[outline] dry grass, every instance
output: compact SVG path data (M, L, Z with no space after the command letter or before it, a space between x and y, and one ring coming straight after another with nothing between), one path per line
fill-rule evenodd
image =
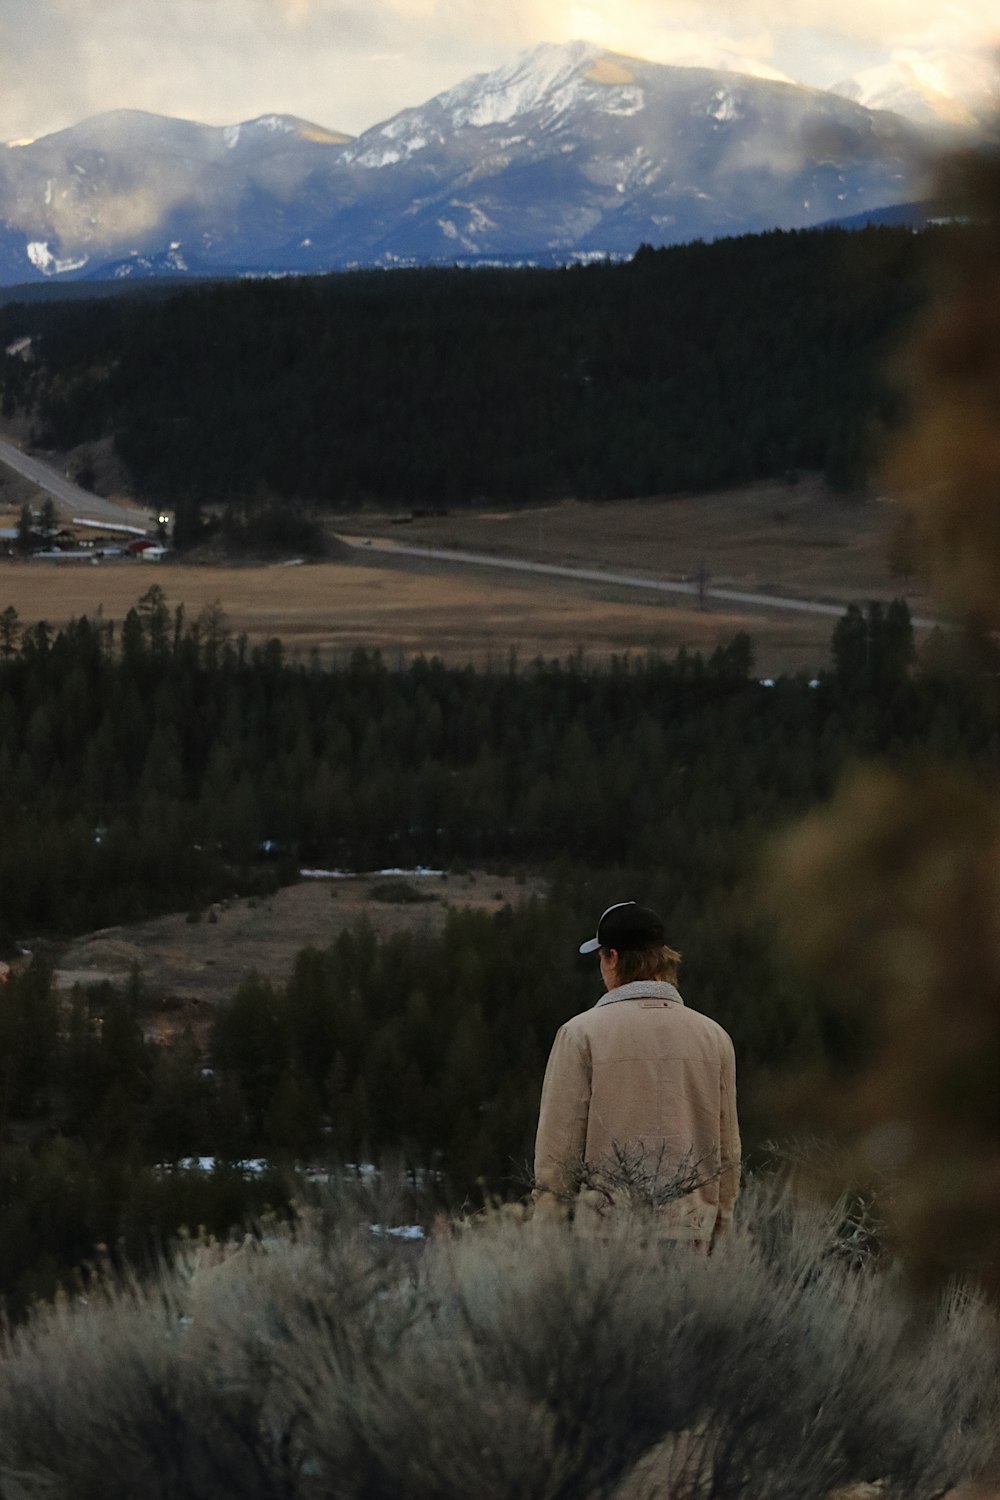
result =
M353 1207L334 1199L312 1211L296 1232L274 1230L225 1261L193 1248L149 1290L112 1288L40 1313L7 1346L0 1397L0 1494L7 1500L326 1500L468 1500L819 1500L861 1484L886 1500L930 1500L995 1459L1000 1405L994 1319L975 1300L957 1295L919 1316L907 1306L894 1272L838 1256L837 1216L755 1186L747 1195L741 1222L712 1258L627 1235L599 1242L499 1216L439 1233L415 1261L366 1230L365 1217L386 1218L385 1204Z
M416 542L651 573L668 579L694 578L703 560L712 584L835 601L887 597L901 591L887 564L888 540L897 507L885 501L858 502L832 495L820 478L810 477L793 486L775 480L698 496L602 503L569 501L527 510L457 511L449 516L416 520L401 527L384 517L358 516L337 524L339 529ZM914 598L927 597L914 583Z
M105 980L123 984L134 965L140 966L148 992L156 998L195 1002L191 1013L168 1011L160 1018L167 1033L186 1018L196 1021L201 1010L231 996L250 969L277 985L287 981L299 951L308 946L327 947L342 930L366 919L381 940L405 930L440 931L451 908L468 908L495 911L506 903L517 904L544 890L546 882L536 877L495 876L478 872L441 879L423 876L418 886L435 900L412 904L388 904L372 897L379 878L307 882L283 888L267 896L231 899L214 905L197 924L189 922L185 913L176 913L133 924L104 929L75 940L57 957L56 982L63 988Z
M453 662L503 660L513 648L521 659L566 655L580 648L596 658L623 651L710 650L742 629L754 636L761 675L790 670L815 671L826 663L832 620L756 609L696 609L686 598L646 597L611 587L488 573L403 560L369 562L361 548L354 564L329 563L290 568L185 566L3 564L0 568L0 609L12 603L26 622L45 617L55 624L102 607L107 617L120 619L153 580L162 586L171 606L182 602L190 615L219 599L236 631L258 641L277 634L292 651L346 652L357 646L380 647L392 661L424 652ZM646 572L668 579L692 578L703 560L711 583L838 602L871 597L890 598L903 590L886 565L889 506L831 500L818 480L794 486L763 484L723 494L606 506L573 502L526 512L471 512L394 527L387 516L338 518L337 530L435 546L451 545L503 555ZM911 584L910 597L919 611L927 602Z
M253 643L277 635L293 655L317 648L327 657L360 647L382 649L391 665L419 654L438 655L451 662L504 663L512 649L525 662L538 655L564 657L580 648L598 659L615 652L656 650L671 655L682 646L709 651L744 628L755 636L763 670L810 668L825 659L832 621L793 617L774 619L745 612L702 614L685 606L567 582L496 580L481 572L432 571L400 561L392 567L337 564L232 567L158 566L128 562L103 564L0 563L0 610L12 604L26 624L44 617L55 626L102 608L105 617L120 620L153 581L163 588L171 609L181 602L190 617L219 600L235 633L245 632Z

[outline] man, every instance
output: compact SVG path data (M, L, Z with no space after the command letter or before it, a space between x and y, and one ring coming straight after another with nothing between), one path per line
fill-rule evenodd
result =
M728 1034L710 1018L686 1008L675 984L680 955L665 944L664 925L656 913L631 901L608 907L599 920L596 937L581 944L580 953L600 952L600 971L607 992L594 1008L572 1018L557 1033L545 1072L535 1150L536 1212L562 1216L571 1210L579 1228L601 1233L633 1213L641 1214L658 1237L708 1244L724 1230L731 1217L739 1186L741 1147L736 1113L734 1048Z

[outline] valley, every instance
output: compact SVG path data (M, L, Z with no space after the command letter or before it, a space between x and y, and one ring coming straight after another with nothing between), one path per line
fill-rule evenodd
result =
M351 561L286 564L196 564L179 560L150 567L132 560L92 565L8 561L0 565L0 609L12 604L24 624L43 617L56 627L84 614L120 620L152 582L160 585L171 609L183 603L188 620L218 602L233 633L257 643L277 635L294 658L316 650L326 659L342 657L357 647L381 649L391 663L425 653L451 662L500 663L513 651L521 661L582 651L597 659L624 652L710 651L742 630L752 635L760 675L797 671L813 674L827 664L829 640L839 605L905 595L916 618L932 611L921 584L892 574L888 560L895 514L890 502L850 502L831 496L821 478L808 476L795 486L773 481L695 497L599 504L569 501L525 510L488 510L406 520L387 512L355 514L329 522L332 535L354 538ZM620 586L428 560L368 549L366 537L442 550L463 549L510 559L640 573L696 587L702 565L707 587L783 595L830 607L833 616L733 604L691 595L653 595Z

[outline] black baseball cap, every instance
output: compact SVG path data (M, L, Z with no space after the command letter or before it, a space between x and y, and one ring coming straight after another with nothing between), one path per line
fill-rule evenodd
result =
M662 920L655 912L632 901L613 904L601 916L597 925L597 935L581 944L579 950L580 954L589 954L601 947L610 948L620 951L633 951L665 943L665 932Z

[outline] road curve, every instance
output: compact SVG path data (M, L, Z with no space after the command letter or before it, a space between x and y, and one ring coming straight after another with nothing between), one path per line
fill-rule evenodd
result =
M785 610L839 618L845 613L849 603L829 603L799 599L764 593L734 590L705 586L703 591L697 583L667 580L595 569L509 558L454 549L424 547L382 539L342 535L342 540L367 552L412 557L455 564L498 569L525 574L554 577L607 586L697 597L729 604L776 610ZM914 618L912 624L918 628L931 628L941 622L930 619Z
M124 506L95 495L75 484L47 463L24 453L12 443L0 438L0 463L29 480L52 497L68 519L81 518L122 526L153 525L156 518L142 509Z

